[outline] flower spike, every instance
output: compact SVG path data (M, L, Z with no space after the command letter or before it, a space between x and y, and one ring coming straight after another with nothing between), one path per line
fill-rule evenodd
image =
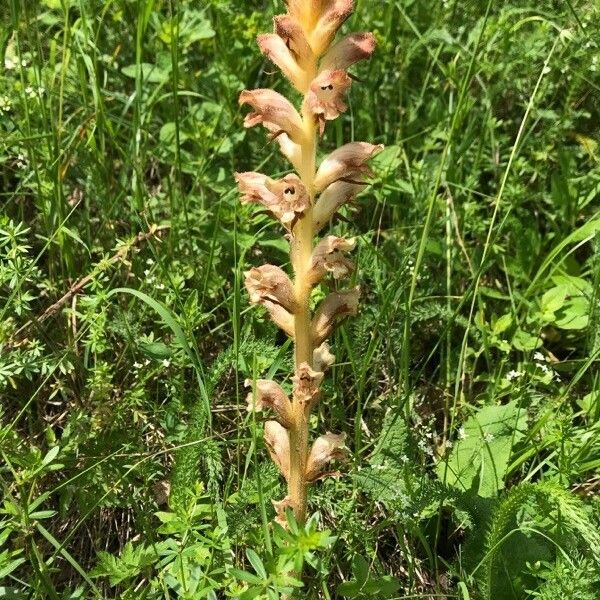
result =
M366 180L373 175L367 163L383 147L365 142L354 142L332 151L317 168L318 143L328 121L336 119L347 110L346 96L354 78L347 72L352 65L371 56L375 48L375 37L370 33L351 33L334 45L334 39L353 9L353 0L286 0L287 13L274 17L274 32L259 35L257 40L261 50L303 96L300 112L283 96L269 89L244 90L239 101L252 107L244 122L246 128L262 124L296 171L276 180L257 172L236 173L242 203L260 204L283 224L290 247L292 279L278 266L264 265L245 272L250 302L263 305L274 322L294 341L294 369L292 393L288 396L279 384L266 379L258 379L248 397L248 410L270 409L275 416L264 424L264 439L272 458L287 481L288 493L284 499L274 503L277 522L286 526L285 509L292 509L299 525L306 521L309 485L330 473L329 462L343 458L345 435L328 433L319 437L309 447L311 413L320 395L324 374L336 361L326 340L342 318L357 313L360 288L331 292L312 314L312 290L331 274L335 280L348 276L355 268L347 253L355 248L355 240L329 235L316 242L314 238L344 204L351 203L366 186Z

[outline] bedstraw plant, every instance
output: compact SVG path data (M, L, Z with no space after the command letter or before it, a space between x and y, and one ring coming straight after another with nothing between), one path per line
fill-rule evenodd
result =
M325 371L336 361L327 343L338 321L357 312L360 287L331 291L313 312L312 295L314 289L331 278L337 281L350 275L354 265L346 254L355 247L355 240L328 235L315 244L315 238L331 220L341 206L351 201L365 188L370 171L366 163L383 147L365 142L353 142L336 149L317 166L318 143L328 121L335 120L348 108L343 99L354 80L348 69L357 62L370 57L376 46L372 33L353 33L334 43L337 32L353 11L352 0L288 0L288 13L274 18L274 33L257 36L260 50L274 63L302 96L300 112L286 97L270 89L244 90L239 102L254 109L244 118L246 128L262 124L297 172L276 180L260 173L248 172L235 174L244 202L262 204L278 219L286 230L289 242L293 280L280 267L268 264L246 271L245 282L251 302L265 306L271 318L294 341L295 369L291 399L277 382L266 380L246 383L253 388L248 397L249 410L270 410L275 417L265 423L264 437L272 458L287 481L289 495L275 504L278 522L286 524L285 510L290 508L299 524L305 522L307 509L307 489L313 482L332 474L330 462L344 457L345 434L325 433L309 444L310 415L318 399Z

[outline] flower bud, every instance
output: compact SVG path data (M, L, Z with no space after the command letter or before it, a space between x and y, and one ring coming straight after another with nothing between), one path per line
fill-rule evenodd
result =
M353 0L325 0L320 3L321 7L318 14L316 23L310 37L311 46L317 56L321 56L326 49L330 46L337 32L353 11Z
M332 152L321 164L318 170L315 181L315 187L319 193L333 183L340 180L348 181L359 184L363 182L366 176L372 176L372 172L366 164L366 162L383 149L383 145L375 145L365 142L352 142L341 147Z
M248 128L258 124L262 124L277 135L284 133L295 143L301 143L303 139L303 125L301 117L295 108L284 96L270 89L243 90L239 99L240 104L250 104L254 110L245 117L244 126Z
M339 115L347 110L347 106L344 100L344 96L351 85L352 81L346 72L342 70L326 70L313 80L310 86L310 90L306 97L306 105L313 115L315 115L320 126L320 133L323 134L325 127L325 121L336 119Z
M254 383L255 392L250 392L247 397L248 407L248 412L261 411L269 408L277 415L277 419L281 425L288 429L292 426L293 422L292 406L290 400L281 387L275 381L260 379ZM245 384L248 388L252 386L252 380L246 380Z
M306 471L306 481L313 482L331 474L326 472L327 467L331 461L344 459L346 455L345 446L346 433L336 434L328 432L321 436L314 442L307 462Z
M322 70L336 70L340 69L345 70L352 65L362 60L368 59L374 52L376 45L376 41L374 35L368 31L364 33L355 33L348 35L330 49L324 56L320 65Z
M313 405L319 394L319 389L324 376L322 372L314 371L307 363L301 363L292 379L294 386L294 392L293 390L294 399L307 409Z
M351 273L354 267L353 262L346 257L345 253L354 249L355 245L355 239L346 239L334 236L326 236L315 248L312 255L311 269L308 274L309 281L313 285L319 283L327 273L331 273L335 279L339 279Z
M313 341L315 345L319 345L330 336L337 322L347 316L353 315L357 314L360 295L360 288L356 287L355 289L341 292L333 292L322 301L314 317L311 325Z
M289 479L290 467L290 449L289 436L288 432L281 424L276 421L266 421L264 431L264 439L272 459L278 467L287 481Z
M290 313L294 313L296 309L296 304L293 285L286 273L281 268L268 264L257 268L253 268L245 272L245 284L249 294L251 302L255 304L262 304L266 301L278 304Z
M316 371L325 373L335 362L335 356L331 353L329 345L324 341L321 345L314 349L313 354L313 366Z

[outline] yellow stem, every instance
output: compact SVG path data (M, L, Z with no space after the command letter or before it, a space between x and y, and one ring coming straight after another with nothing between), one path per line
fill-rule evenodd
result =
M295 291L298 309L295 315L295 360L296 368L306 361L312 368L313 358L313 342L311 334L311 323L310 300L312 288L308 278L313 247L313 225L314 183L316 171L316 155L317 133L314 117L308 110L303 110L304 128L304 141L302 145L302 163L299 175L310 196L310 207L296 225L293 231L291 253L295 279ZM304 405L294 399L293 404L294 423L289 432L290 438L290 475L288 492L293 504L296 518L299 523L304 523L306 519L307 501L307 484L305 475L308 456L309 412Z

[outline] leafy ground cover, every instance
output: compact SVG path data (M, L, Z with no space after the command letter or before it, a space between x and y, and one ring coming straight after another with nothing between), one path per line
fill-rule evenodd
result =
M374 184L336 224L338 234L359 231L357 260L365 299L360 315L337 334L335 367L314 423L316 430L346 431L351 456L341 477L314 488L306 527L273 528L271 500L283 497L279 476L265 454L261 420L246 412L244 379L290 372L290 349L260 311L250 310L240 282L243 269L265 262L285 263L287 249L267 216L240 205L232 174L268 163L271 171L288 168L260 132L244 130L237 98L241 89L282 82L256 50L253 40L283 8L282 2L218 0L11 0L0 5L0 394L3 400L0 421L0 596L4 598L278 598L296 585L289 573L303 564L307 579L297 598L594 599L600 589L600 376L597 368L600 352L600 10L593 0L420 1L357 2L350 29L375 31L379 44L374 60L358 68L347 115L325 135L324 150L351 139L368 139L387 146L374 161Z

